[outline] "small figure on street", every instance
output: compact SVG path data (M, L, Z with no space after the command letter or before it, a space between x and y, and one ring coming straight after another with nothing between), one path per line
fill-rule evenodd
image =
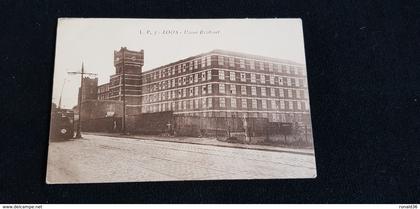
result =
M246 116L243 116L242 121L243 119L243 127L245 131L245 143L249 144L251 143L250 136L250 132L248 126L247 119L246 121Z

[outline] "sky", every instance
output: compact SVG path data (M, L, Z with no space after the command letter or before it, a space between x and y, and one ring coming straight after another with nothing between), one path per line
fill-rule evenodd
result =
M134 51L144 50L144 60L143 73L154 68L192 56L218 49L233 51L289 60L305 64L304 46L302 25L300 19L205 19L198 20L184 19L106 19L84 18L62 18L58 20L55 64L54 68L53 101L57 105L61 95L63 108L71 108L77 104L77 96L80 83L80 76L66 73L72 71L80 72L83 61L85 72L96 73L100 84L109 82L109 76L115 74L115 69L113 65L113 58L114 50L118 50L123 46Z

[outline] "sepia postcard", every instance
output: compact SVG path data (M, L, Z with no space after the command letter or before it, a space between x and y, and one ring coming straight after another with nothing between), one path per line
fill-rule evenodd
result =
M86 18L59 18L57 31L46 183L51 184L125 182L255 179L286 179L316 178L316 168L310 109L307 74L302 23L300 19L108 19Z

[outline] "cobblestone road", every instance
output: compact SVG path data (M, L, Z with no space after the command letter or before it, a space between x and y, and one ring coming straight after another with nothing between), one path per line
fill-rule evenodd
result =
M314 155L305 155L288 153L210 146L157 141L90 135L85 134L83 140L79 140L60 142L51 142L49 146L47 176L47 182L52 183L122 182L143 181L203 180L210 179L256 179L279 178L311 178L316 176L315 159Z

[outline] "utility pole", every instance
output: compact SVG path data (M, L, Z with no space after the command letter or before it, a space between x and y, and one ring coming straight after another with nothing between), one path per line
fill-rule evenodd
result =
M125 63L125 49L123 49L122 52L122 84L123 102L123 110L122 127L122 134L125 135L126 135L126 99L125 82L125 71L124 67Z
M61 89L59 101L58 105L58 109L61 109L61 105L63 90L67 79L65 78Z
M80 74L81 78L80 93L80 98L78 107L79 115L78 126L75 139L79 139L82 138L81 133L81 125L82 109L83 91L83 79L84 75L96 75L94 76L98 75L94 73L85 73L84 70L84 64L82 61L82 65L81 72L68 72L68 74Z

